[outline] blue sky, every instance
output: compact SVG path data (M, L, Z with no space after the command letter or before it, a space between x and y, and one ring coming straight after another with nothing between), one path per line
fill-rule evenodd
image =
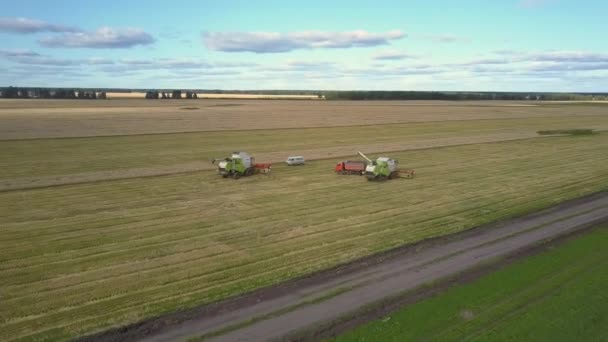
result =
M606 43L608 3L602 1L532 0L460 1L249 1L57 1L5 1L0 17L0 85L74 87L243 89L412 90L560 91L608 92L608 49Z

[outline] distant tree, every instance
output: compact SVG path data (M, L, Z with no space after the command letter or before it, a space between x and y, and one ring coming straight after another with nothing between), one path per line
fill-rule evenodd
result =
M92 99L97 99L97 95L96 91L92 91L91 93L90 91L89 98Z
M171 98L174 99L180 99L181 97L181 90L173 90Z
M86 98L86 94L83 90L79 90L77 94L77 98L80 99L84 99Z
M106 92L100 92L97 98L100 99L107 99L107 95Z
M47 88L41 88L39 92L39 97L42 98L46 99L51 98L51 93L49 89Z
M193 94L193 98L196 99L198 98L197 93L194 92Z
M145 97L147 99L158 99L159 97L159 93L156 91L147 91Z
M193 97L193 93L191 91L187 91L185 95L185 98L188 99L192 99Z
M166 92L163 92L162 95L162 99L167 99L168 97Z
M14 98L18 97L18 89L14 87L10 86L3 91L3 97L6 98Z
M18 89L18 97L21 98L29 98L29 91L30 90L21 88L22 89Z

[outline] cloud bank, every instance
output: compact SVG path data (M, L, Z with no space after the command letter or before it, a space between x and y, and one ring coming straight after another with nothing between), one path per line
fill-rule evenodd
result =
M411 59L415 59L419 57L417 55L405 53L397 51L382 51L384 52L380 52L373 56L373 59L378 60L398 60Z
M152 44L155 40L151 35L140 29L135 28L119 29L115 29L108 27L102 27L95 31L91 32L74 32L64 33L57 36L53 36L41 38L39 42L43 47L60 48L128 48L140 45L145 45Z
M397 30L384 33L372 33L362 30L357 31L335 32L313 31L304 31L287 33L267 32L203 32L203 42L209 49L226 52L282 53L300 49L339 48L365 47L387 45L392 40L400 39L406 37L406 34Z
M29 34L43 32L65 33L67 32L72 33L82 31L78 28L69 26L53 24L44 21L20 17L2 17L0 20L0 32L5 32L23 34Z

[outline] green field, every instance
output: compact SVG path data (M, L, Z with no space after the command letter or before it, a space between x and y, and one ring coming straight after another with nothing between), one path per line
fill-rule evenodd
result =
M157 177L139 178L0 193L0 239L3 247L0 251L0 340L65 339L182 308L216 300L325 268L376 252L429 237L460 231L484 223L530 211L602 189L608 189L608 134L586 136L553 137L390 153L405 165L416 168L418 177L413 180L400 179L386 183L369 183L357 176L335 176L332 171L335 160L315 161L304 167L277 166L270 176L259 175L237 181L222 179L212 171Z
M608 224L584 236L536 256L525 259L467 285L455 287L440 295L400 310L380 320L369 323L332 340L337 342L348 341L569 341L605 341L608 334L608 294L605 287L608 282Z

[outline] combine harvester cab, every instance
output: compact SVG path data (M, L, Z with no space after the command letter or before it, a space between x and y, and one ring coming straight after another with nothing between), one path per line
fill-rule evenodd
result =
M260 164L256 164L254 158L245 152L233 152L231 156L218 162L218 173L224 178L230 177L236 179L246 176L250 176L257 173L270 173L271 169L271 163ZM219 161L216 158L212 163Z
M390 179L394 178L398 176L397 167L397 161L386 157L379 157L375 162L371 164L366 167L365 174L366 178L370 181L375 180L383 180Z

